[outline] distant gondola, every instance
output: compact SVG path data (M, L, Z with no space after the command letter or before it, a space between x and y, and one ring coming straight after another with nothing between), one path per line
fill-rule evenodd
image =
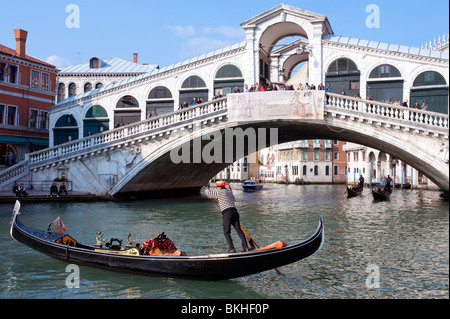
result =
M245 276L265 271L298 261L312 255L321 248L324 238L322 217L320 217L317 229L312 236L303 241L277 248L264 248L243 253L236 253L208 254L197 256L166 256L142 255L136 247L126 250L119 250L97 249L96 247L82 244L67 234L33 229L22 224L18 217L20 204L17 200L12 217L10 233L12 238L28 246L49 256L69 263L82 264L117 271L135 273L152 276L180 278L199 280L223 280Z
M347 186L347 194L348 198L350 198L358 196L362 194L363 190L364 189L358 186L354 186L350 187Z
M389 200L392 192L392 190L385 191L387 190L379 188L377 189L372 189L373 198L376 200Z

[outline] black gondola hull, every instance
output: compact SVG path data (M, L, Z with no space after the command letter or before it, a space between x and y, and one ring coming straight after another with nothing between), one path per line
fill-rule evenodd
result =
M324 239L322 218L320 218L319 225L315 233L305 241L290 245L283 248L232 254L216 254L200 256L159 256L137 255L122 255L114 252L108 253L98 252L91 246L74 247L54 242L58 234L54 233L35 230L24 225L14 216L11 227L11 236L16 240L28 246L49 256L65 262L85 265L117 271L135 273L153 276L191 279L200 280L223 280L245 276L280 267L300 260L312 255L320 249Z
M389 200L390 198L391 193L383 191L379 192L381 191L372 190L372 194L374 199L377 200Z
M347 194L348 198L356 197L357 196L361 195L363 191L361 188L361 190L347 187Z

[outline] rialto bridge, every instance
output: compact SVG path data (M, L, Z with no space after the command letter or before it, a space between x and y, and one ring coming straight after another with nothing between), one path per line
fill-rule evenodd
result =
M334 35L328 17L282 4L242 23L246 37L244 42L209 53L65 99L53 107L50 114L50 148L29 155L25 161L0 173L0 189L9 189L15 180L52 180L62 172L72 181L74 190L83 191L111 196L124 193L197 188L230 163L226 161L190 163L174 163L170 151L200 137L202 149L211 145L202 136L222 134L228 129L255 129L259 147L271 145L270 132L277 132L277 142L316 138L333 139L352 142L383 150L420 171L445 191L449 191L448 154L448 107L449 59L448 52L410 47ZM252 84L285 83L297 65L308 61L309 84L331 83L334 92L326 95L323 119L278 119L246 121L229 121L228 98L212 100L217 93L224 95ZM385 101L388 97L402 101L428 103L428 111L407 108L375 101ZM185 101L189 103L195 97L201 98L205 103L177 111L179 105ZM290 37L294 40L280 46L280 40ZM159 117L146 119L148 113L159 113ZM257 94L276 95L280 92L266 92ZM242 154L232 154L235 159ZM353 98L358 93L361 98Z

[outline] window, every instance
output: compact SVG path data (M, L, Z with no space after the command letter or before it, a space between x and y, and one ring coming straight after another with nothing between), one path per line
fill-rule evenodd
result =
M303 160L307 161L306 160L308 159L308 155L307 151L303 151Z
M6 68L6 64L4 63L0 63L0 81L4 81L4 76Z
M317 161L319 160L319 152L315 151L314 154L314 160Z
M307 167L305 164L302 169L302 173L304 177L305 176L307 175Z
M100 68L100 60L98 58L94 57L90 59L90 68L92 69L96 69Z
M76 84L72 83L69 86L69 97L75 96L77 93Z
M15 106L8 106L7 115L6 124L9 125L16 125L17 117L17 107Z
M292 175L297 176L298 176L298 166L292 166Z
M349 89L354 90L359 90L360 88L360 82L358 81L350 81L350 85Z
M48 112L46 111L40 111L40 123L39 128L44 129L48 129Z
M338 166L334 166L334 175L337 176L339 175L339 167Z
M58 92L57 101L58 103L64 100L65 98L65 92L66 88L64 83L60 83L58 86Z
M39 89L39 72L34 70L32 70L31 73L31 88Z
M32 128L37 128L38 118L39 111L35 109L30 109L29 127Z
M0 103L0 124L4 124L5 109L6 107L5 105L1 105Z
M333 160L339 160L339 152L333 152Z
M91 91L93 88L91 83L86 83L84 86L84 91L85 93Z
M14 65L10 65L9 70L9 83L11 83L16 84L18 81L18 67Z
M101 83L97 83L95 86L96 89L99 89L103 87L103 84Z
M327 151L325 153L325 159L326 161L330 161L330 153L331 152Z
M50 83L49 74L43 73L42 74L42 90L49 91L50 89Z
M395 66L387 64L384 64L377 67L370 72L369 78L382 78L397 77L401 77L401 73L400 72Z
M319 169L317 165L315 165L314 168L314 175L317 176L319 175Z
M328 176L330 175L330 167L327 165L325 168L325 175Z

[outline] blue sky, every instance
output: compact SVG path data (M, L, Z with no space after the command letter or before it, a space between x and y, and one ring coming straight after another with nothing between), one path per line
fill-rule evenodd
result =
M0 0L1 16L0 43L15 49L14 29L21 28L28 31L27 54L55 64L59 67L69 64L86 63L93 55L103 59L117 57L131 61L133 52L139 53L139 63L158 64L162 67L229 45L243 41L244 37L240 24L256 15L283 3L327 16L335 34L391 43L420 47L427 42L449 32L449 2L445 0L424 1L420 0L401 1L395 0L320 0L284 0L223 0L162 1L75 0ZM366 12L366 7L371 4L376 4L380 10L380 28L366 28L366 18L371 14ZM68 28L65 21L73 11L65 12L69 4L75 4L79 7L80 28Z

